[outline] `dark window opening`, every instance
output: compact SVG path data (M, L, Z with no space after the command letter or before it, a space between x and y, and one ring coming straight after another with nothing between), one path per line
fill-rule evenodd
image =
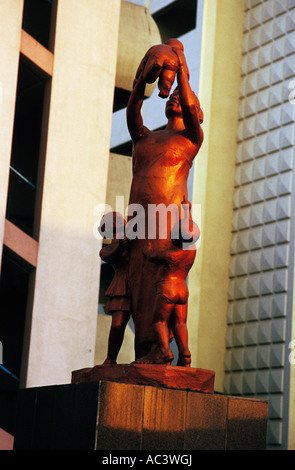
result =
M29 284L29 280L31 271L18 257L9 250L4 247L2 259L0 286L0 339L3 351L0 367L0 427L13 435L14 410L17 391L19 387L19 381L21 368L22 353Z
M127 142L119 145L110 149L111 153L114 153L127 156L132 156L133 149L133 145L131 140Z
M196 28L197 6L197 0L176 0L176 1L158 11L152 15L158 26L161 36L163 42L170 38L176 38Z
M24 0L23 19L22 28L35 39L41 44L49 50L53 51L53 46L51 42L51 26L53 22L53 16L55 8L53 0Z
M131 91L126 90L121 88L115 87L114 95L113 108L113 112L126 108L131 94ZM144 100L145 100L149 97L145 96L144 96Z
M126 90L116 87L114 93L114 99L113 108L113 112L115 112L119 110L127 107L128 101L131 94L131 92L127 90Z
M26 61L21 58L19 64L19 69L12 147L6 218L18 227L31 236L33 236L36 193L40 149L42 129L43 111L43 106L47 81L48 80Z

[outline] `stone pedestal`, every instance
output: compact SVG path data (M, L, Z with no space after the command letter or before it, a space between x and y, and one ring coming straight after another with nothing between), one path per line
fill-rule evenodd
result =
M75 371L73 377L78 383L20 390L16 419L14 446L15 450L38 450L42 449L59 450L103 450L118 451L147 450L172 451L213 450L251 450L266 449L267 401L227 396L209 392L205 393L196 390L172 388L168 386L159 386L100 380L84 381L91 377L89 368L87 372ZM98 373L95 369L92 378Z

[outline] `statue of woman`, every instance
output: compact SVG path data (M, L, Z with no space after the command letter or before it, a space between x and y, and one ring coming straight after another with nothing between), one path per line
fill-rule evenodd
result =
M170 236L171 230L180 219L181 205L182 199L188 200L187 180L192 163L200 148L203 141L203 132L201 126L203 116L198 99L189 84L189 75L183 51L179 48L172 48L178 59L178 66L176 74L177 86L167 101L165 112L168 121L165 129L154 131L149 130L143 123L141 112L146 84L144 66L136 78L127 108L127 124L133 143L133 177L130 193L129 205L136 204L143 208L141 220L137 218L137 224L142 223L145 236L131 240L129 248L129 280L132 308L135 327L135 355L137 360L147 354L156 341L153 323L154 302L156 298L155 283L157 272L157 264L149 262L143 253L148 243L155 252L171 249L172 243ZM149 227L151 212L158 204L167 208L172 205L177 210L164 212L165 224L156 223L155 227ZM128 225L132 220L134 214L130 213L126 231L128 237ZM155 58L155 66L158 70L159 60ZM152 58L148 62L150 71ZM161 229L165 226L165 234Z

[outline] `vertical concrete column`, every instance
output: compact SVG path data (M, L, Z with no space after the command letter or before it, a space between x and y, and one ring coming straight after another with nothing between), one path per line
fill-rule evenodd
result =
M26 383L26 387L49 384L70 382L71 370L93 365L95 344L100 264L98 253L100 246L93 234L94 218L93 211L96 204L105 203L111 127L113 94L115 80L120 7L120 0L65 0L58 3L53 75L42 208L38 258Z
M0 105L1 109L0 116L1 141L0 152L0 177L1 181L0 190L0 266L1 264L2 248L4 232L4 225L6 208L11 148L14 118L15 102L17 81L22 19L23 5L23 0L19 0L12 2L9 0L3 0L0 4Z
M236 145L236 134L238 122L238 107L242 34L243 28L243 1L233 2L229 0L205 0L201 60L199 97L204 114L203 126L205 138L195 166L193 203L201 204L202 216L202 242L189 277L190 298L189 303L189 316L190 346L194 366L216 370L216 390L222 391L225 343L227 304L228 274L230 258L231 229Z

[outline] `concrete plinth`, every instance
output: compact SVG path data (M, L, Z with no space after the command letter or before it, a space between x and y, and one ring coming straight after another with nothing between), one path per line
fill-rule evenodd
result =
M42 449L59 450L163 450L252 450L265 449L266 441L267 402L263 400L256 400L216 394L143 385L126 384L115 382L100 381L20 390L16 419L14 446L14 450L38 450Z

